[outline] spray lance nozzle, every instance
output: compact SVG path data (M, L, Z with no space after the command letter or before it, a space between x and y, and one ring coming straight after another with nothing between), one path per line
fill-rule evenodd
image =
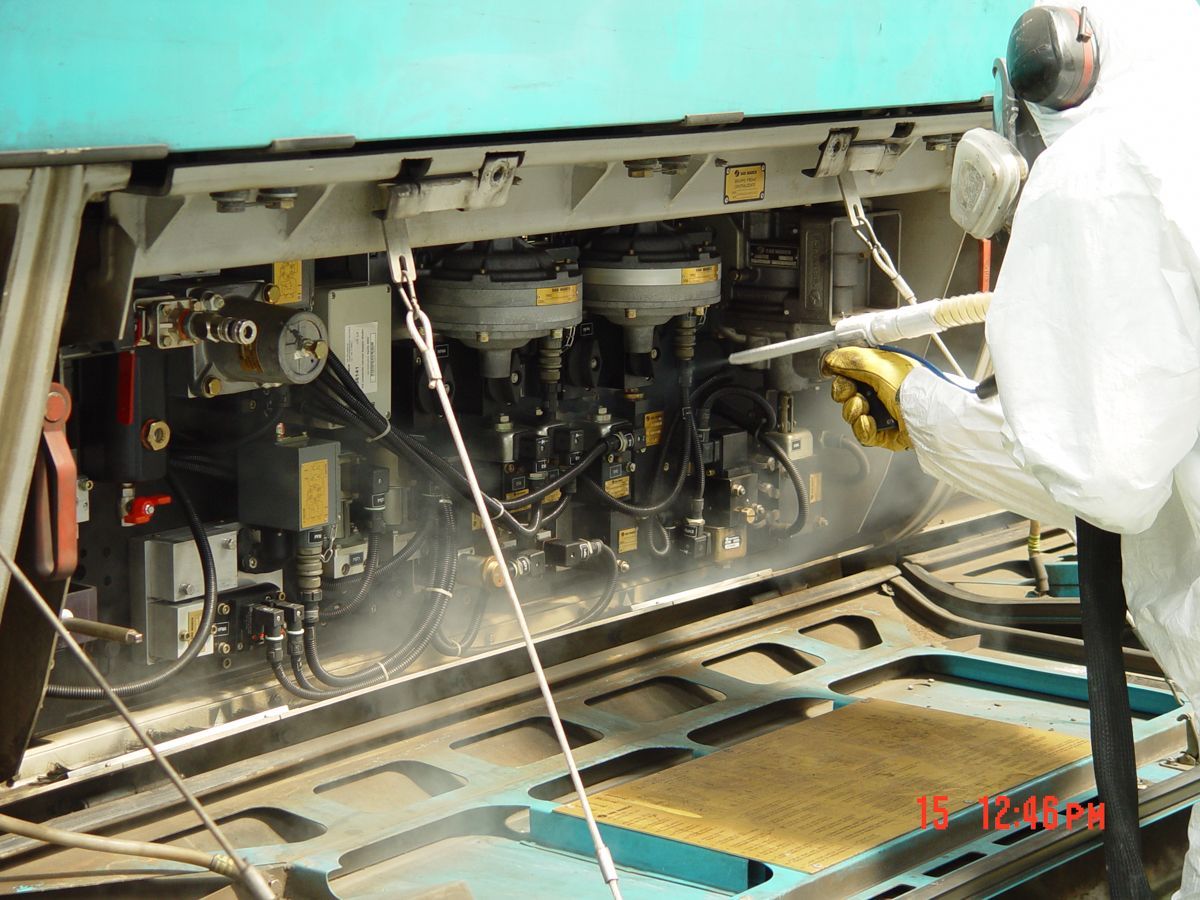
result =
M731 365L744 365L802 352L848 345L862 344L876 346L939 333L950 328L984 322L992 296L991 292L979 292L947 298L921 302L891 310L857 314L840 320L832 330L736 352L729 356Z

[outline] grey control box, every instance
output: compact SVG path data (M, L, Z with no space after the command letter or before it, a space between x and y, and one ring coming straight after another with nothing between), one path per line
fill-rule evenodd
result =
M327 324L331 350L343 363L378 411L387 418L391 412L392 289L388 284L319 287L314 296L314 310Z
M143 633L146 662L177 659L190 641L201 620L203 607L204 579L198 551L189 528L183 527L136 539L131 545L132 625ZM240 525L234 522L205 526L216 570L218 593L238 587L237 554L237 535ZM201 655L213 652L211 635L201 650Z

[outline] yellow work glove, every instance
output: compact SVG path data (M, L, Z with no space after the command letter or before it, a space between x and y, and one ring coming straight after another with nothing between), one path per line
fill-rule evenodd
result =
M871 348L848 347L837 349L826 355L822 362L822 373L834 376L831 391L833 400L842 404L844 418L861 444L868 447L883 447L893 451L910 449L911 445L898 400L898 393L902 382L915 366L911 360L900 354ZM896 428L879 431L874 417L869 412L868 400L860 391L861 384L870 387L897 424Z

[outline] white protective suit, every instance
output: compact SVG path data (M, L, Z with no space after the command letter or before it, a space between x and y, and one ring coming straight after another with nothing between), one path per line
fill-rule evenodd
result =
M1070 526L1075 515L1122 536L1124 584L1136 629L1164 668L1195 706L1200 699L1200 202L1200 117L1193 102L1200 79L1200 5L1194 0L1085 0L1099 41L1100 73L1095 91L1080 107L1060 113L1035 111L1047 148L1031 167L985 326L1000 395L984 402L918 367L902 383L899 400L913 446L925 472L1042 522ZM1200 811L1193 814L1181 895L1200 898Z

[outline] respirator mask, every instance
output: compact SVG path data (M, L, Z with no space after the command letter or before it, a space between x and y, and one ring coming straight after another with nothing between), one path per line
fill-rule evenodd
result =
M1006 58L994 62L993 131L974 129L966 132L956 147L951 179L950 212L952 219L974 238L985 239L1011 224L1022 186L1034 159L1046 148L1029 107L1031 103L1048 112L1066 110L1080 105L1091 95L1099 75L1099 46L1085 7L1079 10L1066 7L1044 6L1027 10L1017 21L1010 34Z

